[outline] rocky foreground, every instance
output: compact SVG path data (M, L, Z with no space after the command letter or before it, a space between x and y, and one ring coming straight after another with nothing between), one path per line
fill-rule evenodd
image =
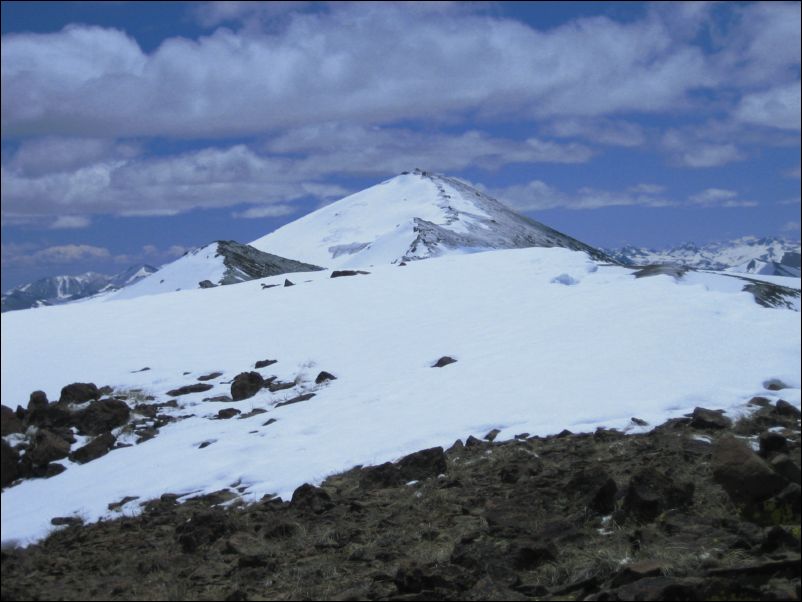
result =
M2 551L2 600L73 599L216 599L551 600L696 600L729 599L787 600L800 599L800 415L793 405L754 398L755 413L734 423L719 412L701 409L640 435L601 429L591 434L564 433L546 438L521 435L510 441L494 442L494 434L412 454L394 464L355 469L329 478L319 487L302 485L289 503L273 498L249 506L239 502L236 483L214 495L183 501L171 494L145 504L143 514L89 525L68 522L39 545Z

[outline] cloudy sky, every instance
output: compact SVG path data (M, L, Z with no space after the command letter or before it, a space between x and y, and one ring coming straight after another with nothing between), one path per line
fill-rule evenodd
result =
M800 237L800 3L539 3L85 2L2 2L2 289L45 275L98 270L110 273L140 262L161 265L193 247L221 238L248 242L324 204L414 167L462 177L532 217L592 244L611 248L625 244L656 246L727 239L746 235Z

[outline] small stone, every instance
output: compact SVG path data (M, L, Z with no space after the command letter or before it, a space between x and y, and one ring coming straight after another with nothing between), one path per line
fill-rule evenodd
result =
M450 356L441 356L437 361L432 367L440 368L456 362L458 361Z
M695 429L723 429L728 428L732 425L732 421L721 413L717 411L696 407L693 412L691 418L690 426Z
M47 408L49 402L46 395L44 391L38 390L31 393L29 398L29 402L27 407L28 411L39 410Z
M290 287L296 285L288 279L285 279L283 287Z
M241 411L235 408L225 408L218 411L217 416L218 419L229 419L241 413Z
M255 368L258 369L270 366L271 365L277 363L277 360L267 359L263 360L260 360L255 363Z
M99 399L100 395L97 386L93 383L73 383L62 388L59 403L82 403L88 401Z
M336 380L336 377L330 373L325 371L321 371L317 376L315 380L315 384L320 384L327 381L332 380Z
M106 432L70 454L70 460L83 464L101 457L109 452L115 444L115 438L110 432Z
M775 408L775 412L780 415L799 419L802 414L798 408L788 402L781 399L777 401Z
M788 442L785 437L778 433L770 431L767 431L760 434L759 439L759 453L764 459L776 453L784 453L788 451Z
M447 463L445 453L441 446L423 450L410 454L399 460L398 464L402 477L405 481L418 480L423 480L430 477L435 477L447 471Z
M224 373L217 371L204 375L198 377L197 380L202 381L206 381L215 379L220 377Z
M262 376L257 372L252 371L250 372L244 372L237 375L231 385L231 396L234 401L240 401L252 397L260 390L264 387L265 382Z
M214 385L208 384L199 383L195 384L183 386L166 392L168 396L174 397L198 392L203 392L212 389Z
M498 429L492 429L491 431L486 434L483 438L486 440L491 442L495 440L498 435L501 431Z
M730 435L719 438L713 445L712 460L713 478L720 484L735 502L748 503L767 499L782 489L785 480L778 475L756 454L746 444Z

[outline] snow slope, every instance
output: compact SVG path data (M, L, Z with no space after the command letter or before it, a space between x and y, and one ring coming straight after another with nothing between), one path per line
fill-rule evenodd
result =
M533 220L517 214L494 199L457 179L416 170L398 176L326 206L252 242L251 245L261 250L331 268L360 267L435 257L440 255L497 249L531 247L562 247L584 251L601 259L606 258L602 252Z
M179 397L183 407L171 411L189 417L164 427L156 438L68 469L54 478L24 481L2 493L2 540L32 541L48 533L50 517L77 514L89 520L115 515L106 506L126 496L140 496L123 511L136 512L139 503L167 492L194 495L240 484L251 501L271 492L288 498L296 487L358 464L381 463L426 447L450 445L455 439L500 428L502 440L522 432L545 435L567 428L575 432L602 426L626 428L634 415L653 425L701 406L743 412L747 400L758 394L800 405L800 313L761 307L731 277L707 274L679 282L669 276L634 278L629 268L597 265L583 253L559 248L532 248L436 258L403 266L377 265L368 275L331 279L328 272L311 272L294 287L262 289L261 283L282 283L282 276L205 290L189 290L110 303L65 305L2 315L2 403L13 408L40 387L54 400L63 385L79 380L142 390L164 401L170 388L195 382L197 376L213 370L225 372L211 391ZM280 360L260 372L287 380L300 377L295 389L272 393L265 389L252 398L234 403L202 402L201 398L230 392L227 381L266 357ZM245 419L210 420L221 408L266 409L267 413ZM306 390L318 393L311 400L279 408L275 405ZM792 387L776 392L764 390L764 381L776 377ZM313 379L323 369L338 379L318 386ZM430 367L443 354L459 360L443 368Z

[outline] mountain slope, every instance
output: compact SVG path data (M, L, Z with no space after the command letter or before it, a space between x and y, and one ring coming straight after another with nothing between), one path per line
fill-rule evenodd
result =
M156 268L146 265L132 267L111 276L90 272L76 276L57 276L44 278L28 284L22 285L11 290L2 296L2 312L6 311L61 304L124 288L156 272Z
M629 268L597 265L583 253L557 248L529 248L442 257L398 267L378 264L366 275L332 279L328 272L311 272L295 286L265 289L260 285L282 283L282 276L230 286L146 296L117 303L82 303L2 315L1 393L4 406L26 405L29 393L39 388L56 400L62 386L77 381L111 385L132 409L143 403L166 404L157 410L167 417L154 428L153 420L137 413L140 426L116 428L111 434L122 447L84 465L58 459L67 469L53 478L24 480L2 493L2 536L4 541L40 539L50 528L51 517L78 515L89 521L120 514L108 505L127 499L119 512L139 512L141 503L169 493L189 497L224 490L253 502L270 493L287 498L304 482L319 483L328 475L358 465L381 464L422 448L451 445L455 439L499 429L499 442L524 431L534 435L592 430L598 426L631 429L633 415L653 425L703 406L739 415L755 395L800 405L800 312L760 307L739 278L693 271L680 281L669 275L636 278ZM283 388L262 388L243 401L203 401L231 393L231 379L268 357L279 362L259 370L264 377L275 376ZM212 386L206 391L179 395L174 388L205 383ZM446 354L458 361L440 368L432 367ZM316 383L320 371L331 372L337 379ZM204 382L198 378L211 372L223 373ZM766 389L781 380L782 391Z
M250 246L232 241L216 241L205 246L188 252L181 258L161 268L157 274L121 291L115 295L109 296L107 300L129 299L141 296L191 289L233 284L250 280L289 273L317 271L323 268L260 251Z
M517 214L496 200L457 179L416 170L398 176L326 206L252 242L254 247L327 267L360 267L435 257L440 255L500 249L532 247L562 247L586 252L592 257L604 260L608 259L604 253L538 222Z
M658 250L628 246L608 252L615 260L625 265L643 265L659 263L677 263L698 269L725 270L742 273L796 277L800 277L800 242L776 238L744 237L730 241L716 242L701 246L689 243L673 248Z

